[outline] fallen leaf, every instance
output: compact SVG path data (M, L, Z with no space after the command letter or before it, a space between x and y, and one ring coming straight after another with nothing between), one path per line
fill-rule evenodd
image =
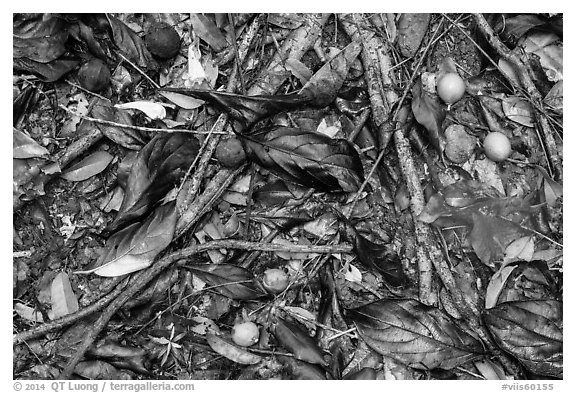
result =
M74 181L76 182L85 180L104 171L113 159L114 157L106 151L97 151L76 164L70 167L66 172L61 174L61 177L69 181Z
M249 134L240 134L247 156L264 168L269 170L278 176L286 180L327 192L356 192L364 179L362 163L357 152L349 142L343 139L333 139L318 133L305 131L298 128L278 127L262 128Z
M116 104L115 107L119 109L134 109L138 110L142 112L147 116L152 119L164 119L166 116L166 111L163 105L154 102L146 101L136 101L120 104Z
M263 359L258 355L254 354L214 334L208 333L206 335L206 339L211 348L219 354L237 363L249 365L258 363Z
M295 322L291 322L286 320L278 319L276 323L273 326L273 332L279 343L293 353L295 358L313 364L319 364L325 366L328 364L324 358L322 351L314 339L308 334L307 330Z
M37 157L45 157L49 155L49 151L45 148L39 144L32 138L21 131L13 128L13 158L20 159L32 158Z
M244 268L230 264L192 264L185 267L196 275L210 286L212 290L231 299L237 299L250 300L258 298L266 294L257 283L256 279L252 272Z
M93 264L84 270L76 273L95 273L100 276L111 277L119 276L143 269L151 265L157 255L169 245L173 238L177 217L177 213L174 200L158 208L146 220L131 225L111 236L107 241L102 254Z
M446 115L445 111L437 96L434 96L427 92L422 87L422 83L419 77L412 90L412 103L411 105L412 111L417 122L423 126L428 132L430 139L434 146L441 155L444 150L446 143L445 138L442 132L442 123Z
M139 151L135 160L129 167L130 172L125 182L125 195L118 214L113 222L107 227L106 232L113 232L135 221L148 212L181 180L198 153L199 143L195 137L187 133L175 132L173 133L163 133L156 136Z
M380 354L397 360L412 368L427 370L438 368L449 370L481 356L484 352L482 345L477 339L471 336L455 324L451 318L438 308L432 307L411 299L383 299L349 311L349 315L354 322L362 339L373 349Z
M483 315L484 320L499 346L504 350L519 360L528 369L535 374L563 378L563 325L562 302L554 300L528 300L502 303L495 307L485 311Z
M51 301L54 318L58 318L75 312L79 309L79 305L78 300L72 289L68 275L61 271L54 279L51 286Z

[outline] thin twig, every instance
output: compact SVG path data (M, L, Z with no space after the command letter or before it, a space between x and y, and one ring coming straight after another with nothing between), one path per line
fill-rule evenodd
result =
M91 116L82 115L74 111L67 108L63 105L59 105L59 108L67 112L84 120L89 121L100 124L116 127L130 129L147 132L162 132L167 133L180 132L196 134L208 134L211 132L205 131L198 131L194 130L173 128L174 129L154 128L131 125L109 121L107 120L90 117ZM220 134L226 134L223 132L216 132Z
M137 71L149 81L156 89L160 89L161 87L153 80L143 71L135 64L125 57L122 53L118 52L118 55L125 61L129 64Z

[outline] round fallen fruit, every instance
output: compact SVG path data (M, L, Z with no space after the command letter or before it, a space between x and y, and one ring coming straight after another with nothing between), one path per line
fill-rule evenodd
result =
M232 339L234 343L241 346L246 347L250 346L258 342L259 338L259 331L258 327L255 323L251 322L242 322L234 325L232 329Z
M110 84L111 73L106 63L99 59L93 59L82 65L78 72L78 81L82 87L92 92L99 92L106 88Z
M263 284L264 288L270 292L275 294L280 293L286 289L289 283L289 279L287 273L280 269L269 269L264 272L263 280Z
M510 155L512 151L511 146L510 140L505 134L498 132L490 132L486 137L483 144L485 153L488 158L493 161L498 162L506 160Z
M180 42L180 37L174 28L168 24L163 22L152 25L145 37L145 42L148 49L153 55L163 59L168 59L174 57L179 52L181 43Z
M240 140L236 137L232 137L220 141L215 151L214 155L217 160L224 166L230 168L235 168L246 161L246 155L244 149Z
M437 83L436 87L438 95L445 103L449 105L453 104L462 98L465 92L465 85L463 79L456 73L448 73L442 76L441 76Z

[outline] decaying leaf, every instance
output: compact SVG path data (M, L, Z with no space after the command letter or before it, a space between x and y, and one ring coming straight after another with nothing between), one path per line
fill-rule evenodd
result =
M67 171L60 176L69 181L83 181L105 170L106 168L114 158L111 154L105 151L97 151L71 167Z
M213 291L232 299L238 299L249 300L258 298L266 294L257 283L256 279L252 272L244 268L230 264L193 264L185 267L199 277L209 285Z
M280 127L263 128L249 134L241 134L246 153L249 158L278 176L286 180L327 192L356 192L363 181L363 170L361 161L357 152L349 142L343 139L333 139L325 135L296 128Z
M527 301L507 302L485 311L483 315L485 322L500 347L518 359L524 366L537 375L545 375L559 378L563 378L563 325L562 302L554 300L531 300Z
M58 318L68 314L76 312L79 308L78 300L72 289L68 275L61 271L54 279L51 286L51 301L54 318Z
M438 308L432 307L411 299L382 299L356 309L349 310L349 314L356 326L361 337L372 349L381 354L395 359L413 368L428 370L436 368L451 369L471 360L480 357L484 351L480 342L456 325L450 317Z
M138 154L132 165L126 183L125 196L117 216L107 229L108 232L113 232L129 224L149 212L160 199L181 180L198 153L199 144L196 138L190 134L177 132L160 134L147 143Z
M412 111L417 122L423 126L428 131L428 135L432 143L439 153L443 153L446 143L442 130L442 123L446 115L445 111L437 96L434 96L427 92L422 87L422 83L419 77L412 90L412 96L413 96L411 105Z
M347 46L337 55L329 61L316 72L304 86L298 94L308 98L314 107L323 107L328 105L335 100L340 89L349 71L352 64L359 54L362 48L361 44L354 41Z
M155 257L169 245L173 238L177 217L177 213L174 200L158 208L146 219L139 223L135 223L116 233L108 239L102 255L89 267L85 270L76 273L95 273L101 276L110 277L116 277L146 268L154 261Z
M457 182L448 186L430 198L419 219L428 223L433 223L439 227L464 226L470 230L468 235L471 245L478 256L484 263L489 264L502 257L507 246L516 239L532 234L531 229L537 228L536 217L542 206L532 204L529 197L524 199L516 197L504 197L495 189L481 182L465 180Z
M428 25L430 20L430 14L426 13L403 13L400 17L398 21L397 34L398 32L398 46L403 56L408 57L414 56L420 46L423 39L428 29Z

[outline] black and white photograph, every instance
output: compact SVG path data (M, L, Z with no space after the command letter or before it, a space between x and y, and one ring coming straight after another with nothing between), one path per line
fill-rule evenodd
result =
M384 391L387 381L482 381L497 390L562 391L563 377L563 13L305 13L16 13L12 13L13 175L12 380L14 391L221 391L202 387L205 381L321 380L352 389L341 380L374 380L360 385ZM378 9L394 8L383 2Z

